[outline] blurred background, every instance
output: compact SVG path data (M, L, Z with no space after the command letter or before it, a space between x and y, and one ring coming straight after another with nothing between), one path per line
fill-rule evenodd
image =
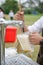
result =
M13 9L14 11L14 13L16 13L18 9L18 4L22 4L21 5L26 15L27 14L38 14L43 13L43 0L0 0L0 5L4 10L7 15L9 12L9 10ZM20 1L22 3L17 3Z
M5 15L5 19L8 20L9 19L9 15L8 15L10 10L14 10L13 11L15 15L16 13L19 9L19 5L21 5L24 12L24 14L25 24L28 25L26 26L31 25L42 16L43 16L43 0L0 0L0 6L4 11ZM35 48L34 54L33 52L32 54L33 56L31 58L36 61L39 49L39 45L38 44ZM6 47L13 46L15 46L11 44L11 45L6 44ZM19 32L20 32L20 31L19 30Z

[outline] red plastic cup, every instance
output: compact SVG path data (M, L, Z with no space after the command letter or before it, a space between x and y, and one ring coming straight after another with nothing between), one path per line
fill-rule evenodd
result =
M8 43L9 41L9 43L12 42L16 42L17 30L17 28L13 26L7 26L5 32L5 40L4 41Z

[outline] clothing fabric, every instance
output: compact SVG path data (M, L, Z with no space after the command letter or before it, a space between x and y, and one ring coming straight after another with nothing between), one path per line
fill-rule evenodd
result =
M0 18L4 18L4 13L2 12L0 12Z
M9 16L12 17L14 17L14 13L13 12L9 12Z
M32 32L39 32L39 34L42 30L43 26L43 16L35 22L32 26L28 26L29 31Z

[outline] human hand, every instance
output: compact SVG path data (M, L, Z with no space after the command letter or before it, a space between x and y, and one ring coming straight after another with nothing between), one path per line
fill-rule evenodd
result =
M28 26L24 26L24 32L29 32L28 28L26 27Z
M29 36L30 42L35 45L39 45L41 40L43 39L43 38L39 33L35 32L36 33L31 33Z
M16 20L20 20L24 21L24 12L23 11L19 11L15 14L14 19Z

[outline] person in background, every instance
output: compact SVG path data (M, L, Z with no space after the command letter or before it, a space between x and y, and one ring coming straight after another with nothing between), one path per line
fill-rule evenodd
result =
M10 10L9 15L9 16L12 21L14 17L14 13L13 10Z
M35 45L40 45L40 48L38 56L37 61L40 65L43 65L43 36L42 36L38 33L42 32L43 34L43 15L41 18L36 21L33 25L26 27L24 25L24 31L27 32L27 31L30 32L29 38L31 43ZM23 15L24 14L20 15L21 12L17 13L16 12L15 18L17 21L19 16L19 20L23 20L22 21L24 20L23 16ZM22 17L23 19L21 19L21 15Z
M5 18L4 12L2 8L0 8L0 18Z

